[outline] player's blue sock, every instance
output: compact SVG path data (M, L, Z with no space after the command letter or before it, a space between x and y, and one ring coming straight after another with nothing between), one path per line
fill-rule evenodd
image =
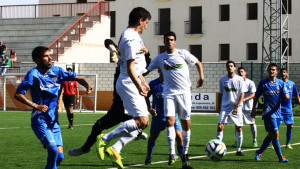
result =
M274 149L275 150L277 155L279 159L280 160L282 156L282 154L279 141L278 139L272 139L272 142Z
M179 155L180 155L182 162L184 160L182 155L183 153L183 148L184 150L183 145L177 145L177 150Z
M148 141L147 152L147 157L148 157L152 158L152 154L155 144L156 146L156 141L151 141L149 137Z
M271 139L267 136L266 136L263 142L263 143L260 148L257 152L260 154L262 154L264 150L268 147L271 141Z
M64 154L59 152L57 158L57 166L59 166L61 162L62 162L64 158Z
M48 152L47 163L45 169L57 169L56 165L58 154L58 149L56 145L53 146L48 148Z
M286 145L290 144L290 143L292 136L292 126L290 129L288 126L286 134Z

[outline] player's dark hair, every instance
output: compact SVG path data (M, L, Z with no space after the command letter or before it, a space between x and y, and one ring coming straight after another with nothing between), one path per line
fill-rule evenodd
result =
M285 71L283 70L287 71L287 69L285 68L281 68L280 71L281 72Z
M276 67L277 71L278 69L278 67L276 63L271 63L268 65L268 69L272 67Z
M147 19L151 20L151 15L149 11L142 7L137 7L135 8L130 12L129 17L129 23L128 21L129 26L136 26L141 18L144 22Z
M35 48L32 52L32 58L34 62L36 58L38 58L43 57L45 52L49 50L50 49L44 46L39 46Z
M242 69L246 71L246 69L244 67L240 66L239 68L238 66L238 71L240 71Z
M169 31L165 33L164 36L164 42L166 38L166 37L171 36L173 36L176 41L176 34L174 32L170 31Z
M72 71L72 68L69 67L65 70L69 71Z
M234 66L235 67L236 67L235 62L230 60L229 59L226 63L226 68L231 62Z

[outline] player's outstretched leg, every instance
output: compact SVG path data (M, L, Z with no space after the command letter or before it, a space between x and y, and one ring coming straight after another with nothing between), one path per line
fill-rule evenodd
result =
M292 125L287 125L286 138L286 148L290 149L294 149L293 148L290 144L290 143L292 136Z
M118 166L118 169L122 169L124 168L121 160L122 159L119 153L112 148L114 147L109 147L105 150L107 151L105 152L107 156L111 159L113 166L114 164L117 168Z

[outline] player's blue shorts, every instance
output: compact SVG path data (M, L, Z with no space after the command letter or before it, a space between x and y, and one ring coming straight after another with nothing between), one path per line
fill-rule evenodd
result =
M44 148L46 148L52 145L63 146L63 143L61 134L61 130L58 122L47 123L42 119L44 118L43 116L39 116L35 121L34 123L32 122L31 126L35 134L41 142L43 144Z
M287 125L290 124L294 124L294 119L293 114L282 114L283 119L286 125L287 123Z
M166 126L166 120L165 118L161 119L158 119L152 118L150 133L150 134L154 133L158 133L164 130L165 130ZM181 124L177 116L175 116L175 126L174 124L175 130L182 130Z
M277 132L279 128L280 124L282 121L282 119L280 118L265 118L264 120L265 130L268 132Z

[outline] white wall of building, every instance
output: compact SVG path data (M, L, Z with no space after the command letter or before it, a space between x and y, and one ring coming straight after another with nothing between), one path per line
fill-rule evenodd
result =
M1 0L0 2L0 6L16 5L26 5L35 4L39 4L39 0Z

